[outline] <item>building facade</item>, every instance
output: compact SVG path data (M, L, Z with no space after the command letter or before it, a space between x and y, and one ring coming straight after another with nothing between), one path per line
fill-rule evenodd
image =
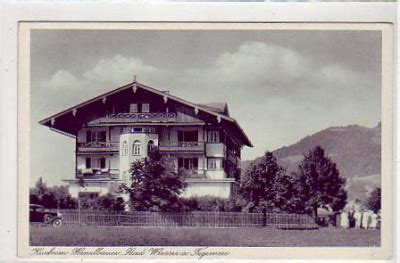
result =
M189 102L174 96L166 92L160 91L134 81L134 82L77 105L40 121L40 124L47 126L52 130L74 138L76 143L76 175L74 179L63 180L69 183L70 194L74 197L96 198L101 195L109 193L120 193L120 185L124 183L129 185L131 176L129 171L132 163L136 160L147 157L149 153L153 148L157 147L161 154L169 157L174 163L176 170L183 168L188 172L187 180L188 186L182 194L187 197L209 195L227 198L236 191L240 175L238 171L240 164L240 154L243 146L252 146L246 135L235 120L229 114L227 103L197 104Z

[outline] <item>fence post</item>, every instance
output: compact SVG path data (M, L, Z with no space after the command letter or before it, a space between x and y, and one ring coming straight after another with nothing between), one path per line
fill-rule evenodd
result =
M80 227L81 225L81 201L82 200L78 199L78 223Z
M266 227L267 217L266 212L267 212L266 208L263 208L263 227Z

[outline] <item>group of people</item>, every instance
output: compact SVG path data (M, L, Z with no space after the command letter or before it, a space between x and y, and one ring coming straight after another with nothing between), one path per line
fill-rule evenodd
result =
M343 211L340 215L340 226L343 228L352 228L375 229L379 228L380 216L372 211L371 210L361 211L355 210L357 211Z

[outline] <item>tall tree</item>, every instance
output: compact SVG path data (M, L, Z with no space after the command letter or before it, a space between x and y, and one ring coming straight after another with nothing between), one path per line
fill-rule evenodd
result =
M381 188L377 187L369 194L369 196L367 200L366 205L368 208L376 213L381 209Z
M335 211L339 211L345 206L347 198L347 194L344 188L346 182L345 178L341 177L335 163L331 161L329 157L325 156L324 150L321 146L317 146L307 153L299 166L299 170L297 174L296 183L296 194L303 204L306 211L312 212L316 220L318 216L318 208L330 208Z
M299 196L298 191L296 176L294 173L290 174L284 173L279 173L276 178L274 186L275 198L275 206L281 210L289 212L300 213L305 213L305 207L302 198Z
M186 186L185 177L182 173L176 172L173 162L167 158L162 158L160 154L157 150L154 150L149 157L136 161L132 163L130 173L131 171L132 182L131 186L126 188L130 194L130 198L131 206L133 210L147 211L151 210L166 211L176 211L180 209L179 195L180 195Z
M275 157L271 152L266 152L262 159L258 162L250 165L246 172L245 178L241 185L241 189L240 191L242 196L247 202L247 207L250 211L254 211L271 210L275 207L276 192L274 191L276 178L283 173L283 169L279 166Z

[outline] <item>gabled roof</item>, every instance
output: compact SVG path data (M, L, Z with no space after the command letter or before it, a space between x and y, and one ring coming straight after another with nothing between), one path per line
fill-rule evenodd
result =
M228 106L226 102L217 102L213 103L204 103L198 104L198 105L208 109L216 112L219 113L223 114L229 117L229 115Z
M108 97L121 92L128 89L142 89L148 92L161 96L165 100L169 100L191 107L197 111L203 112L207 114L215 116L219 121L225 121L233 126L232 127L239 136L243 144L251 147L253 146L247 136L239 125L236 120L230 117L229 116L227 105L226 103L220 104L221 103L201 104L196 104L177 97L172 95L168 92L158 90L135 81L133 82L113 90L100 95L94 98L81 103L67 109L44 119L38 122L41 124L49 127L52 129L60 132L67 135L74 135L69 132L65 130L61 129L57 129L57 127L53 127L55 122L57 118L61 118L71 113L75 116L76 112L84 108L89 106L94 103L104 100Z

